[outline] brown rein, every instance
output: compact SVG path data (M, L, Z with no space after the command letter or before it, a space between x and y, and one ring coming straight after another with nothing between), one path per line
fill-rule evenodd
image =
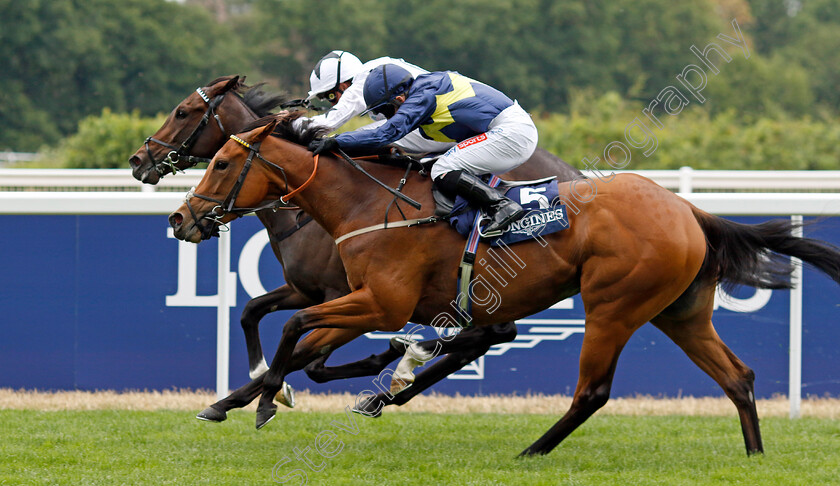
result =
M312 173L308 179L300 186L286 195L280 197L280 201L284 204L287 204L291 197L292 197L307 187L313 181L318 169L319 165L319 155L314 155L314 165Z

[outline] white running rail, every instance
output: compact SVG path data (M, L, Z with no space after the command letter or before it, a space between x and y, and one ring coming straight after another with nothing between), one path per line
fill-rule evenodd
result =
M679 170L660 170L616 171L616 173L631 172L648 177L664 187L681 193L702 192L731 192L740 191L763 192L815 192L840 191L840 171L745 171L699 170L684 167ZM204 169L191 169L174 177L165 177L156 186L144 185L135 180L128 169L18 169L0 168L0 191L114 191L137 192L186 191L191 187L196 186L204 173Z

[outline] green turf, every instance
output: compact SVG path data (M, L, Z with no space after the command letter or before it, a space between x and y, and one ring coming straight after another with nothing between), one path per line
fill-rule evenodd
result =
M45 412L0 410L0 484L180 484L244 485L273 483L272 468L287 456L293 460L276 470L279 478L299 468L306 472L309 484L528 484L604 485L609 484L761 484L838 484L840 480L840 421L821 419L764 419L762 425L766 455L747 458L737 418L681 417L625 417L596 415L549 455L522 460L514 458L557 419L542 415L504 415L388 414L377 420L355 415L356 435L332 425L335 420L347 424L345 414L283 413L259 432L253 429L254 414L237 411L223 424L199 422L186 412ZM319 432L332 430L334 441L321 447L334 457L325 459L313 450ZM294 459L294 449L303 450L307 447L315 471ZM321 440L333 436L326 431Z

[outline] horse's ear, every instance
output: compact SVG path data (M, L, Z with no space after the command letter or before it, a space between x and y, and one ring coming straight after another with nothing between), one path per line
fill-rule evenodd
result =
M219 94L234 90L240 86L241 82L243 82L245 78L244 76L240 77L241 76L237 75L231 78L220 91Z
M278 123L278 119L273 119L268 124L261 128L256 132L251 140L251 143L257 143L261 142L271 134Z

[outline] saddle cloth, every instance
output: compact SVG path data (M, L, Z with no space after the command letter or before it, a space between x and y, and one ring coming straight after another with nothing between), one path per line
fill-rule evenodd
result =
M512 223L501 236L494 237L487 240L493 246L498 246L503 243L507 245L531 239L536 235L543 236L569 228L569 223L565 204L558 200L559 194L556 180L534 184L522 185L506 188L505 195L522 205L528 211L522 218ZM478 209L469 206L466 200L458 196L455 201L453 209L448 217L451 225L463 236L467 238L472 230Z

